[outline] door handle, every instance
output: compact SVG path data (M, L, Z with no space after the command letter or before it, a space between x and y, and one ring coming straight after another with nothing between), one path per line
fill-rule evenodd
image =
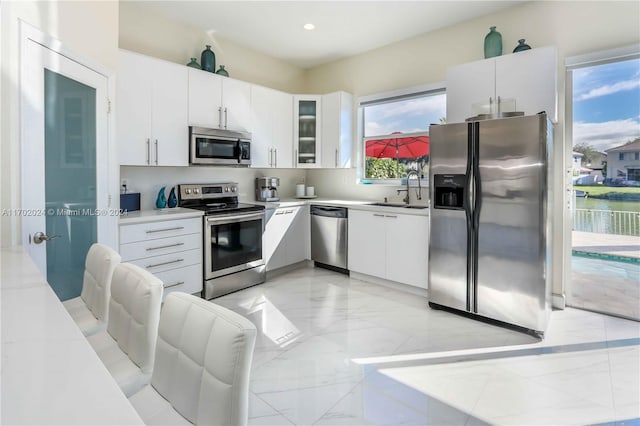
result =
M274 148L274 162L273 166L277 168L277 148Z
M155 164L158 165L158 141L156 138L155 143Z
M225 116L224 123L224 128L227 129L228 121L228 110L226 106L224 109L224 118Z
M147 163L149 166L150 162L150 140L148 137L146 141L147 147Z
M49 236L42 232L37 232L33 235L33 239L30 234L29 237L29 243L40 244L43 242L52 240L61 237L61 235L57 235Z
M222 128L223 124L222 115L222 109L221 105L218 109L219 115L219 128Z

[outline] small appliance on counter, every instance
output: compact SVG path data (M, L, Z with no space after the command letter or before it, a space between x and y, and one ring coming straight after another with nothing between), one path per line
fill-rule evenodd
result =
M120 193L120 209L125 212L129 212L136 211L140 210L140 193Z
M275 177L258 177L255 181L256 201L270 202L279 201L280 199L278 195L278 188L280 183L279 178Z

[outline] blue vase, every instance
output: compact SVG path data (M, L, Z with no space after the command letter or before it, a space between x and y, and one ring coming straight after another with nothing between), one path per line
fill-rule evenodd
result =
M186 65L189 67L200 69L201 69L201 67L198 63L196 59L197 58L191 58L190 62Z
M172 188L169 195L167 204L169 208L174 208L176 207L178 203L177 198L175 192L175 187L172 187Z
M485 36L484 43L484 57L489 58L498 56L502 55L502 38L500 33L496 31L496 27L492 26L489 33Z
M162 187L159 192L156 201L156 207L159 208L165 208L167 205L167 200L165 194L165 187Z
M229 75L225 68L225 65L220 65L220 67L216 72L216 74L224 76L229 77Z
M514 48L513 53L519 52L520 51L529 50L532 48L527 44L525 43L525 39L519 39L518 41L518 45Z
M215 73L215 54L211 49L211 45L206 45L206 49L202 52L201 57L201 69L210 72Z

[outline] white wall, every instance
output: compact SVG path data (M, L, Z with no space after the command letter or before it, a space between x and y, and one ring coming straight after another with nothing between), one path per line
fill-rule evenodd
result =
M21 207L20 192L20 146L18 104L19 106L19 46L20 42L18 22L19 18L61 41L66 49L96 64L100 64L115 71L117 64L118 38L118 1L59 1L2 1L0 5L0 74L0 182L1 192L0 205L1 209L17 209ZM20 218L0 215L0 245L4 247L19 244L21 224Z
M119 44L122 48L177 63L187 64L191 57L196 57L199 64L201 53L207 45L211 45L216 57L216 68L223 64L231 77L291 93L302 92L305 87L305 74L304 70L219 37L213 37L198 29L160 15L155 15L139 9L144 2L128 1L120 3L120 21Z

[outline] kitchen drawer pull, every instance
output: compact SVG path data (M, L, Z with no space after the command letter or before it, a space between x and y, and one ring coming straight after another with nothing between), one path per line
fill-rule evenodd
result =
M185 244L181 242L182 243L178 243L167 245L155 247L146 248L145 250L148 251L158 250L163 249L181 246Z
M385 215L385 217L390 218L397 218L397 216L395 215Z
M184 227L175 227L171 228L166 228L162 229L152 230L144 231L148 234L151 233L164 232L184 229Z
M170 261L157 264L147 265L146 268L153 268L166 265L183 262L185 260L183 259L179 259L171 261Z
M378 217L384 217L384 215L382 214L375 214L374 212L373 216Z
M282 215L286 213L283 211L276 211L275 215Z
M168 288L184 284L186 282L182 281L180 281L170 284L166 284L165 283L164 288Z

